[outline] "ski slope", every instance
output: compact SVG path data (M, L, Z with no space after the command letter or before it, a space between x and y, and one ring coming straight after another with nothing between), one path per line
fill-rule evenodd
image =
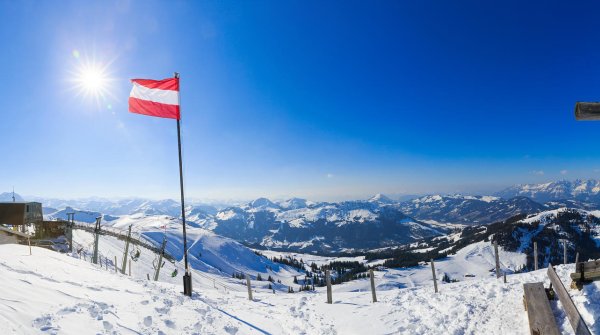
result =
M508 276L508 285L494 278L487 278L440 285L440 293L435 294L430 286L386 290L378 292L379 303L370 303L370 292L348 290L345 284L333 286L333 305L326 304L324 290L290 294L265 291L255 292L254 301L249 301L245 292L227 291L213 288L209 283L197 286L192 299L182 296L180 283L156 282L128 277L64 254L34 247L32 257L27 246L13 245L0 245L0 270L2 274L0 289L0 322L3 326L3 334L441 334L528 334L527 317L522 304L522 283L540 281L549 284L545 270ZM594 334L600 334L600 303L600 283L588 284L582 291L568 289L586 322ZM552 306L564 335L571 331L560 302L552 301ZM557 266L558 275L566 282L573 265ZM381 272L377 272L377 281L381 281Z
M245 280L234 279L231 274L235 272L248 274L253 280L253 288L266 290L269 284L266 280L270 275L275 281L280 280L282 284L273 283L272 287L277 290L287 292L287 285L293 284L293 277L301 274L291 267L272 262L268 259L257 255L249 249L232 240L202 229L192 229L188 232L189 248L189 260L193 273L192 278L194 287L216 287L226 290L246 291ZM165 259L158 278L159 281L178 284L182 283L182 277L185 271L179 231L167 231L149 230L141 234L158 246L164 237L168 238L166 252L176 258L174 262ZM154 279L155 267L158 262L158 254L148 249L131 244L128 255L127 274L131 263L131 276L138 279ZM117 264L117 271L121 270L125 245L125 241L108 235L101 235L99 241L99 260L103 267L114 272L115 256ZM73 256L90 262L93 252L94 234L81 230L74 230L73 236L74 246ZM258 281L254 280L260 272L265 281ZM139 249L139 258L135 259L135 254ZM77 253L78 249L83 249L81 253Z

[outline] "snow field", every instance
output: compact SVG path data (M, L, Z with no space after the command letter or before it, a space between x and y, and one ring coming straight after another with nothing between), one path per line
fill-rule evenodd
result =
M370 303L371 296L368 290L348 290L347 284L333 286L333 305L326 304L324 290L291 294L259 292L255 296L255 301L248 301L245 292L230 291L226 294L207 285L197 286L192 299L182 296L180 283L175 284L135 279L115 273L66 255L34 247L30 257L28 247L17 245L1 245L0 270L2 274L0 289L0 322L7 334L278 334L528 334L527 317L522 300L522 283L541 281L548 287L549 283L545 270L521 274L509 275L507 285L494 278L481 279L441 285L439 294L435 294L431 285L411 288L378 291L378 303ZM594 334L600 334L600 300L600 282L588 285L581 291L568 289L586 322ZM551 302L563 334L572 332L559 301ZM573 269L573 265L557 266L557 273L568 286L568 275ZM352 282L367 285L368 280Z

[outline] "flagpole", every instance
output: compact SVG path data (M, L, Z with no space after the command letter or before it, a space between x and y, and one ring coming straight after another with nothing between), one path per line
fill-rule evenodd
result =
M184 253L185 273L183 277L184 295L191 296L192 294L192 289L191 272L189 271L188 258L187 240L186 231L185 210L184 193L183 178L182 161L181 138L180 131L180 116L177 120L178 151L179 157L180 190L181 194L181 211L183 227L183 247ZM175 78L179 78L179 74L175 71L174 76ZM181 116L181 105L179 103L180 112Z

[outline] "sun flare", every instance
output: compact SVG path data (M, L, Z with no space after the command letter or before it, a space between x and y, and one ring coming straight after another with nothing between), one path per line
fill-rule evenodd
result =
M82 90L85 95L90 96L98 97L103 96L106 92L108 88L108 83L109 79L108 76L103 68L97 64L90 64L88 65L83 65L78 69L75 81L78 87Z
M110 100L113 98L110 90L113 80L108 69L111 62L104 63L95 59L96 57L88 58L75 49L73 56L75 60L73 68L69 75L72 86L71 88L77 92L77 96L81 97L85 100L93 100L101 108L105 107L110 109Z

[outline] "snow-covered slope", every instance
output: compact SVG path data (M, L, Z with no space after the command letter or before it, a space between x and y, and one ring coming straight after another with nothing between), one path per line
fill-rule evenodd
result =
M421 220L433 220L438 222L468 224L466 225L486 224L501 221L518 214L525 214L536 213L548 209L548 207L523 196L505 199L489 196L442 195L431 195L404 202L400 205L401 210L408 215Z
M289 267L281 265L261 256L238 242L198 227L189 226L187 230L188 258L191 267L202 272L227 278L231 277L233 273L247 273L254 279L259 273L265 278L271 276L285 283L295 275L300 275L297 271ZM184 272L183 257L183 241L180 220L167 216L146 216L138 214L119 217L119 219L105 223L104 226L120 230L122 235L126 234L128 227L132 225L132 235L159 247L166 238L166 253L175 259L174 263L166 262L162 273L161 280L179 282ZM112 265L115 255L120 268L125 244L122 240L102 234L99 245L101 255ZM145 278L147 273L152 276L154 270L151 266L157 257L154 252L144 248L136 248L141 250L141 259L133 263L136 268L136 277ZM90 255L93 249L93 234L75 229L74 241L87 252L86 257ZM178 273L176 280L169 277L176 268ZM134 252L133 245L130 254Z
M244 292L216 290L205 284L190 299L181 295L181 285L150 281L130 278L65 255L33 247L33 256L29 256L28 247L15 245L1 245L0 250L0 268L3 274L0 289L0 322L3 326L3 333L12 334L304 334L513 334L529 334L527 316L522 303L522 283L540 281L549 286L545 270L523 274L509 275L507 285L494 278L447 284L440 282L440 292L435 294L431 286L378 291L378 303L370 303L370 292L362 290L348 290L345 284L333 286L333 305L325 304L325 293L322 288L313 293L275 294L263 291L255 292L255 301L248 301ZM586 323L594 333L600 333L600 305L598 298L600 283L596 282L585 286L582 291L569 290ZM570 334L570 327L560 301L550 301L563 334ZM389 287L389 280L385 272L376 271L377 286ZM558 275L566 282L573 266L557 266Z

